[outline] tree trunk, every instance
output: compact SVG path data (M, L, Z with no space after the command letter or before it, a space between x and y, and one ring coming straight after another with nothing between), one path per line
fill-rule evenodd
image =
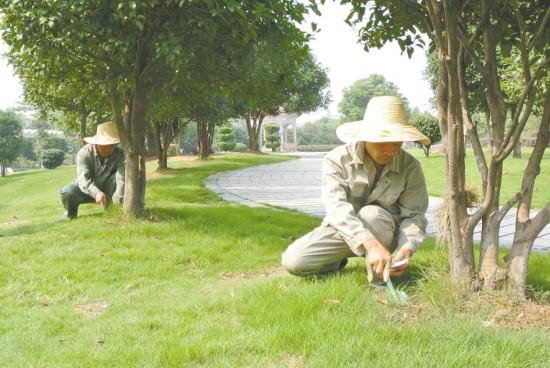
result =
M249 113L245 114L245 119L247 127L248 136L249 144L249 151L254 152L260 152L260 147L258 146L262 143L258 141L259 135L265 115L264 113L258 112L257 114Z
M157 156L158 154L156 135L155 127L147 129L146 138L147 156Z
M123 105L120 94L116 86L111 86L111 99L113 119L116 122L120 137L126 153L125 176L125 185L124 204L123 209L125 214L140 217L144 215L144 202L146 182L145 151L145 122L144 118L145 114L147 98L147 91L142 81L138 79L136 85L134 92L126 91Z
M5 177L6 175L5 164L6 166L5 161L1 160L0 161L0 169L1 177Z
M163 139L162 134L165 129L164 125L166 124L163 120L163 122L155 122L155 143L157 155L158 167L157 169L160 170L167 169L167 150L166 145L163 145Z
M449 212L450 230L448 237L449 261L451 272L451 278L454 282L461 283L468 281L474 269L473 250L471 246L471 239L463 233L467 220L464 186L464 142L462 114L458 76L459 65L458 61L459 55L458 39L456 34L457 24L458 6L457 2L444 3L445 18L447 33L447 39L444 62L446 66L447 76L447 99L446 112L447 126L446 149L447 163L446 167L447 195L447 204Z
M515 240L511 251L507 259L509 268L508 275L513 296L520 300L525 300L525 290L529 256L533 241L517 241Z
M197 122L197 130L199 150L200 160L204 160L208 158L210 153L210 149L208 131L208 123L204 122L205 121Z
M522 155L521 148L521 144L519 139L518 141L514 147L513 152L513 158L520 159L521 159Z
M538 212L534 219L530 219L530 212L533 190L536 178L540 172L540 164L550 139L550 93L546 93L542 117L534 148L528 163L523 175L521 191L522 195L519 200L516 218L516 227L511 252L507 257L508 269L508 274L510 281L510 286L514 295L520 299L524 299L529 255L535 239L542 230L550 221L550 202L546 204L545 208Z
M479 269L479 276L481 280L483 280L485 287L492 289L498 281L501 281L501 270L498 264L499 236L500 230L500 223L502 222L495 218L497 209L493 208L490 207L483 219L482 226L482 236L480 248Z
M429 157L430 147L432 145L421 145L421 147L425 155L425 157Z
M84 142L84 137L86 137L87 133L86 134L87 126L87 117L88 113L83 103L81 106L80 112L79 137L80 143L82 146L86 144L85 140Z

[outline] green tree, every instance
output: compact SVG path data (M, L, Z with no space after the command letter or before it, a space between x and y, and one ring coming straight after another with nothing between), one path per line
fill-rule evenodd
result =
M437 118L430 114L425 113L414 115L411 119L411 124L419 130L426 136L431 139L431 144L425 145L418 143L424 151L426 157L429 157L430 149L431 145L436 143L441 140L441 135L439 127L439 122Z
M55 149L63 151L64 153L68 153L70 149L69 144L66 139L52 135L51 135L44 131L40 130L34 142L34 151L39 157L43 151L49 149Z
M216 144L219 150L224 151L231 151L235 148L236 142L234 141L234 137L233 128L228 125L224 125L217 128L216 134Z
M424 46L425 42L421 34L427 35L438 57L437 92L437 104L441 131L446 150L446 203L448 207L448 230L447 237L451 278L462 283L475 274L480 276L487 287L492 287L505 277L509 278L512 290L518 298L524 299L529 254L537 235L550 220L550 202L532 219L529 214L535 179L540 169L540 163L549 140L548 131L550 120L550 94L542 82L547 75L550 63L550 29L547 25L550 18L550 5L544 2L484 0L474 2L455 0L390 1L378 0L369 3L368 18L365 3L351 0L340 1L353 6L347 21L361 26L360 37L367 50L371 47L379 47L394 40L410 55L416 46ZM542 117L535 146L524 174L521 186L517 194L501 206L499 193L502 180L503 162L513 150L530 116L538 97L542 102ZM472 116L472 108L467 79L467 67L472 64L479 74L491 122L491 140L493 145L488 163L479 141ZM472 213L468 212L464 157L464 129L472 143L483 185L483 198L478 209ZM499 267L498 252L500 222L514 204L518 205L514 240L505 269ZM501 82L505 74L499 67L499 50L503 58L515 51L519 55L520 73L516 79L518 86L513 95L508 95ZM473 247L473 230L482 219L482 240L480 251L479 265L476 270ZM506 98L517 102L507 121Z
M295 32L294 40L275 38L259 45L255 48L249 61L243 70L243 75L236 105L238 110L245 120L248 134L250 151L258 151L258 138L264 118L268 115L277 115L283 110L290 113L302 113L315 110L326 106L330 100L330 96L327 90L329 83L328 77L326 72L309 52L305 42L307 38L302 34Z
M41 154L41 164L44 168L49 169L54 169L62 164L65 157L65 153L61 150L57 149L45 149Z
M322 145L341 144L341 142L336 135L336 129L339 124L339 120L327 118L323 118L316 121L305 123L297 132L299 145Z
M22 128L21 124L14 114L0 111L0 173L3 178L6 174L6 166L17 158L24 146L24 142L22 134Z
M382 75L376 74L372 74L366 78L358 80L351 85L343 90L343 96L338 106L339 111L342 117L342 122L348 122L361 120L364 115L366 107L371 98L377 96L395 96L400 98L403 103L407 115L409 115L408 101L399 91L398 87L393 83L386 80Z
M266 147L271 149L273 152L277 150L281 145L281 142L279 134L279 126L274 125L270 125L265 127L265 139L264 137Z
M182 75L192 75L187 67L198 57L205 67L211 62L224 65L241 64L242 56L253 42L270 34L297 29L294 23L303 21L307 6L294 0L256 1L237 2L233 0L181 1L162 0L130 1L107 1L91 0L80 2L3 2L0 10L4 13L2 25L2 37L11 48L8 54L9 61L24 81L30 75L45 74L44 82L56 86L64 75L75 80L71 87L89 82L108 94L113 120L116 124L126 153L126 178L124 210L127 214L142 215L144 208L145 186L145 142L146 118L151 96ZM227 75L227 68L216 68L216 76Z

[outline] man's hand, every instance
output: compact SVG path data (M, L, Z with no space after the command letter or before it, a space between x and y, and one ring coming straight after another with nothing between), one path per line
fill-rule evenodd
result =
M389 252L383 244L376 239L373 239L368 241L363 244L364 247L367 252L368 261L374 273L382 276L384 281L388 281L390 275L390 271L391 257Z
M394 261L404 260L408 260L408 262L398 267L392 269L390 273L391 276L400 276L411 264L410 260L412 256L412 253L410 249L406 247L402 247L396 254L392 259Z
M102 192L98 192L95 197L95 200L98 205L105 209L107 204L107 200L105 194Z

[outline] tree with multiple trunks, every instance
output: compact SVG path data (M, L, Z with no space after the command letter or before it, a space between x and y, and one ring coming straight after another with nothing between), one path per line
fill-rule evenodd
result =
M121 140L126 152L126 178L124 212L142 216L144 208L145 180L145 144L146 116L151 93L171 81L176 73L186 74L188 64L207 50L209 57L199 60L205 65L212 61L224 60L226 65L239 64L243 51L256 40L277 32L297 32L295 23L303 21L307 6L295 0L280 0L239 2L234 0L184 1L165 0L129 1L109 1L90 0L83 2L14 2L2 1L0 8L3 14L2 37L11 48L7 56L24 81L27 75L43 74L55 86L60 78L73 78L79 83L91 81L108 95L113 119L118 128ZM27 60L24 66L17 63L18 58ZM224 69L218 69L217 73L223 75Z
M449 231L447 235L451 276L454 281L465 282L475 275L479 276L487 287L494 287L501 279L508 278L514 295L519 298L525 298L525 286L529 254L537 235L550 220L550 201L532 218L529 213L535 180L540 170L540 163L549 139L550 101L548 72L550 61L549 28L550 6L546 1L484 0L476 2L453 0L390 1L378 0L370 2L368 15L365 3L347 0L340 3L351 3L352 9L348 18L349 23L361 24L360 37L366 48L379 47L390 41L397 41L403 50L411 54L416 46L425 46L423 35L427 35L438 59L437 102L441 130L446 153L446 203L448 210ZM538 99L543 100L538 136L517 193L503 205L500 199L503 162L513 150ZM490 114L492 150L487 155L483 152L471 113L471 100L466 73L468 65L472 65L479 74L485 93L485 101ZM472 212L467 212L467 192L465 184L464 133L469 137L484 184L481 205ZM513 205L518 207L513 245L506 258L507 268L501 270L498 260L500 222ZM522 69L515 88L507 97L516 103L512 114L506 107L506 95L502 83L507 65L498 65L498 51L505 55L516 52ZM482 236L479 263L476 269L473 247L473 229L482 220Z

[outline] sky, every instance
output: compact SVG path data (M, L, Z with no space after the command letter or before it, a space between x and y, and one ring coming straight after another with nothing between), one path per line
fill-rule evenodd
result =
M301 116L297 121L302 122L318 119L323 116L337 114L337 106L342 96L343 89L349 86L359 79L365 78L374 73L381 74L388 80L396 84L403 95L407 97L411 107L417 107L422 110L431 110L429 101L432 95L428 82L423 79L422 72L426 64L426 58L423 50L416 50L411 60L402 52L396 44L389 44L378 50L374 49L366 53L358 42L357 30L345 24L344 20L348 13L348 7L342 6L333 2L326 2L320 9L322 13L321 18L313 15L307 20L316 22L320 30L310 44L313 53L321 64L327 69L331 84L330 88L333 102L329 106L328 111L320 111ZM7 46L0 38L0 110L15 106L21 100L22 88L20 81L14 74L3 55L7 50Z

